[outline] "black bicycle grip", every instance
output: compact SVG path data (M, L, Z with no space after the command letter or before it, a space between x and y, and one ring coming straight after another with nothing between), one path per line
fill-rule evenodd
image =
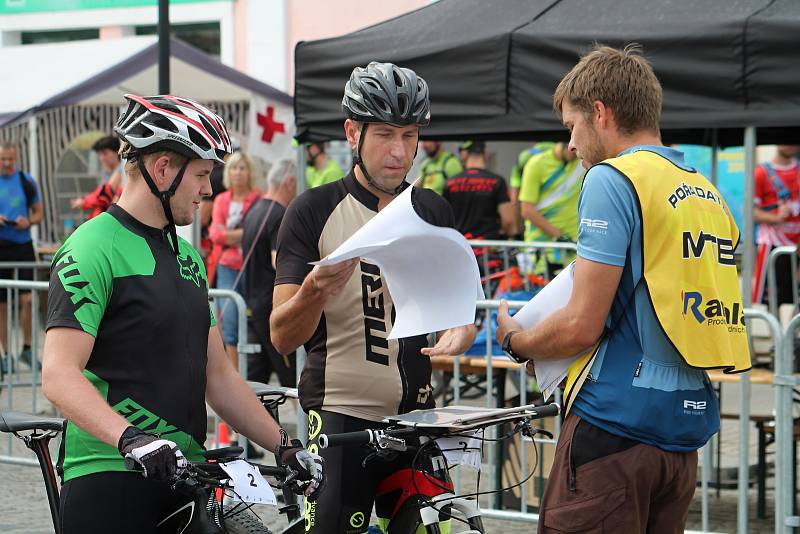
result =
M554 417L559 415L561 411L560 405L556 403L552 403L546 405L538 406L534 408L526 411L536 412L535 418L537 419L550 417Z
M251 464L256 466L260 473L265 476L269 476L274 477L279 480L284 480L287 476L287 470L285 467L277 466L273 466L258 464Z
M344 446L349 446L368 445L372 440L372 432L368 430L360 431L327 435L329 434L320 434L318 440L321 448L326 448Z

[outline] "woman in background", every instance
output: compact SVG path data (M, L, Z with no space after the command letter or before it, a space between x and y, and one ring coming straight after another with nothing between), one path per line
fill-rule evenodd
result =
M242 290L241 270L243 259L240 247L243 233L242 222L247 211L260 194L254 185L255 170L251 158L242 152L236 151L227 159L223 174L223 181L227 190L216 197L214 201L209 236L213 245L209 265L208 280L216 280L215 287L219 289L233 289L241 294ZM218 309L217 321L221 324L223 337L227 352L234 366L238 370L238 320L237 309L230 299L223 299Z

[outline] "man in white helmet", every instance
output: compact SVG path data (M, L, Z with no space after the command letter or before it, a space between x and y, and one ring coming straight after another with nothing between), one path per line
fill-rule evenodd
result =
M206 434L206 401L225 421L263 447L275 451L281 461L298 470L301 480L310 480L305 493L315 495L323 481L323 460L305 451L298 440L290 441L230 364L208 303L207 282L203 263L197 251L176 235L175 226L191 224L202 198L211 193L210 172L232 148L223 120L204 106L187 99L165 95L152 97L125 95L129 105L116 126L129 181L118 203L78 228L61 247L53 260L43 367L43 391L68 420L57 467L64 482L61 493L62 534L154 532L160 521L195 497L171 490L170 479L186 461L202 461ZM132 457L142 466L142 475L125 469L124 457Z

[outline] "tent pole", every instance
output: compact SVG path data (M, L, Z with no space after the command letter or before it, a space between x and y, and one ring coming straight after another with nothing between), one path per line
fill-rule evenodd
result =
M718 137L718 131L715 127L712 131L711 162L710 177L712 184L716 187L718 187L718 152L719 148Z
M751 307L752 301L751 283L753 275L755 258L753 205L755 164L756 156L756 129L752 125L744 129L744 145L745 155L743 223L744 227L742 233L743 255L741 276L743 304L745 308Z
M296 172L296 187L298 196L306 190L306 169L307 165L306 158L305 143L297 142L297 159L296 163L297 167Z
M170 72L169 68L170 58L170 38L169 31L170 27L169 18L169 0L159 0L158 7L158 41L159 45L158 56L158 90L159 94L170 94Z
M298 197L306 189L306 155L304 143L297 143L296 180L296 186ZM308 420L307 415L298 402L297 407L297 438L304 443L308 443ZM298 384L307 359L307 354L303 345L296 349L296 378Z
M35 180L39 180L40 195L43 195L43 186L40 174L38 154L38 116L34 113L28 120L28 171ZM30 229L34 244L38 244L40 236L40 225L32 225Z

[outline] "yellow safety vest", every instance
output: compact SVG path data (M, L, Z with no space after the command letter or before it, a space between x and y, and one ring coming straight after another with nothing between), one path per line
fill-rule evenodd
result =
M641 150L601 162L620 172L633 187L637 197L642 223L643 280L655 315L664 333L688 366L701 369L722 369L726 374L748 371L751 365L740 287L733 253L739 241L739 231L729 209L717 189L701 174L681 169L666 158L652 151ZM564 399L568 411L585 380L600 345L599 341L593 350L574 362L569 368Z

